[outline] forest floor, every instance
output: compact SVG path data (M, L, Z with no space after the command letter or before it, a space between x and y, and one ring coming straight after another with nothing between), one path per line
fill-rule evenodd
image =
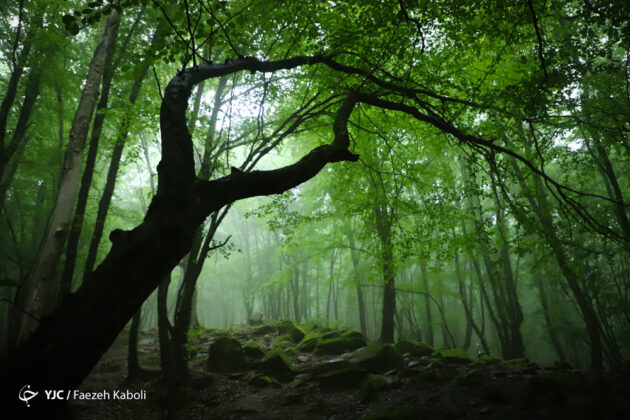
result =
M159 355L157 334L142 333L138 343L141 366L150 372L145 379L131 384L126 382L127 333L124 331L81 386L80 391L123 390L146 391L147 400L125 400L76 401L71 404L78 419L157 419L161 418L192 419L324 419L329 420L352 419L510 419L630 419L630 374L615 372L596 374L577 371L564 364L543 368L522 359L507 362L485 357L476 361L461 357L461 353L422 355L418 352L390 352L396 368L383 372L392 361L380 358L381 365L349 365L352 354L321 356L315 352L287 349L294 373L280 381L260 374L260 362L247 358L247 366L237 372L220 373L207 371L208 348L224 334L243 342L258 343L263 353L269 354L278 342L287 337L276 333L254 335L251 326L221 332L206 330L191 335L191 370L195 379L191 389L180 390L187 403L175 412L168 412L162 408L163 394L156 385L159 375ZM330 366L344 367L331 372Z

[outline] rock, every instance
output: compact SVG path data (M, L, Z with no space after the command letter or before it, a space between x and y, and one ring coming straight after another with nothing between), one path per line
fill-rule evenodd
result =
M358 366L371 372L378 373L382 373L392 369L401 369L403 362L402 357L396 348L390 344L377 343L371 343L364 347L356 350L350 354L349 359L350 363Z
M284 351L280 349L276 349L265 355L256 367L259 371L279 381L290 381L296 373L296 371Z
M257 388L261 388L272 387L277 388L281 387L280 383L276 380L266 375L258 374L249 380L249 384Z
M379 391L383 388L392 383L384 377L379 375L368 375L363 381L360 386L359 391L359 399L361 403L369 403L380 399L380 395Z
M288 335L294 343L299 343L303 339L305 335L304 331L300 328L291 320L281 320L276 323L276 328L279 333Z
M238 340L228 337L218 337L210 346L208 354L207 369L216 372L237 372L243 370L247 367L247 363L241 344Z
M529 362L527 358L514 358L516 359L512 359L506 360L501 362L501 365L506 366L522 367L526 367L527 366Z
M450 363L470 364L472 360L469 359L466 351L458 348L453 349L446 349L435 351L431 356L435 358L438 358Z
M318 375L317 378L322 389L329 391L337 391L357 388L368 374L365 369L355 366L351 366L349 367L335 370Z
M277 348L284 349L293 345L293 342L290 336L286 335L282 335L277 338L274 342L272 346L274 349Z
M350 367L350 363L347 359L338 358L334 359L326 360L314 365L311 369L311 373L316 376L322 374L336 370L344 369Z
M263 322L264 314L260 311L254 311L248 319L247 321L248 325L252 326L261 325Z
M494 364L499 364L503 361L500 358L486 355L481 355L477 360L483 364L491 365Z
M265 324L254 327L252 331L252 335L256 336L260 336L265 335L276 333L276 327L266 324Z
M352 351L365 346L366 342L364 338L351 335L342 336L325 339L322 339L317 345L314 351L315 354L320 355L337 355Z
M317 346L322 338L322 334L316 331L314 332L310 332L302 339L297 348L301 351L306 352L310 352L314 351Z
M436 351L428 344L413 340L404 340L400 340L396 345L396 347L401 354L409 353L411 355L415 357L429 356Z
M252 341L250 341L243 347L244 355L252 359L259 359L263 357L265 353L264 352L261 348L260 344L256 342Z
M412 369L412 372L416 374L411 377L411 381L418 384L429 383L437 383L439 379L435 369L424 368L422 369Z

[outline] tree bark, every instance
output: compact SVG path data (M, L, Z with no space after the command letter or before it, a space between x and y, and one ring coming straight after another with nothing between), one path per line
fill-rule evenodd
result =
M90 136L90 141L75 211L66 249L66 255L60 283L60 289L59 298L70 292L75 268L77 252L80 237L92 180L94 172L101 132L106 116L104 111L108 108L109 95L114 74L122 58L126 54L128 46L141 18L144 8L142 7L118 51L117 58L113 58L116 51L116 37L107 52L102 82L102 88Z
M539 221L542 232L553 252L559 267L579 307L583 317L589 338L589 343L591 350L591 369L596 370L603 370L602 344L600 332L599 320L588 295L583 291L580 285L577 274L565 253L561 242L556 233L544 188L538 176L534 174L534 193L531 193L522 176L516 161L512 159L512 165L523 190L528 193L526 197Z
M74 117L67 147L56 201L47 235L34 267L32 277L27 294L28 298L25 310L38 319L47 314L51 311L50 293L52 289L57 266L71 218L77 190L84 146L90 121L98 95L101 77L105 63L106 52L113 40L119 25L119 15L114 9L111 14L107 17L101 38L95 50L78 107ZM37 324L32 317L25 317L20 334L21 337L26 337L36 328Z
M97 257L99 244L103 233L108 211L115 188L117 176L124 148L129 132L129 126L131 117L124 115L121 125L114 147L110 161L105 186L99 204L94 228L91 239L84 269L83 282L92 270ZM133 106L137 99L149 68L149 62L144 63L139 76L133 83L129 96L129 103ZM154 46L161 37L156 29L153 35L149 51L153 50Z

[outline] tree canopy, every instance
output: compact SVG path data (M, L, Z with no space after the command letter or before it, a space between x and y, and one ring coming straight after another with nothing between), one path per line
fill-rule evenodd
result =
M626 1L368 0L364 1L160 0L77 1L23 0L0 6L0 93L0 280L3 368L39 386L77 387L134 315L137 330L141 313L155 313L161 330L162 368L173 386L191 381L186 362L186 335L191 326L217 319L244 321L259 309L269 317L353 325L369 338L391 343L407 336L445 347L480 348L508 359L529 356L545 360L556 358L596 370L616 368L630 357L630 225L626 197L630 183L630 4ZM226 278L242 309L237 316L222 302L222 315L207 308L217 295L216 277ZM209 258L221 252L229 259L208 267Z

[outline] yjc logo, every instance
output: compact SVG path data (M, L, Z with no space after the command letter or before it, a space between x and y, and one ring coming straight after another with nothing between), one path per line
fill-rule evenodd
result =
M24 386L23 386L18 395L19 399L25 402L28 408L29 407L30 407L29 401L33 398L38 395L38 392L31 391L30 389L30 385L26 385Z

